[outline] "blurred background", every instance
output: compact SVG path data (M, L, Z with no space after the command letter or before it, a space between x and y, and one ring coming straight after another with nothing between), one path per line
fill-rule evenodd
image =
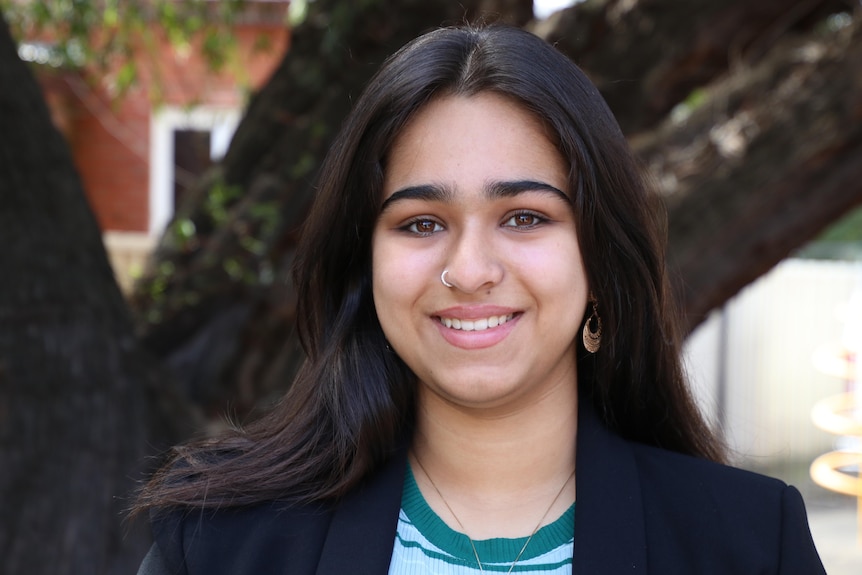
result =
M171 444L253 418L284 391L301 359L293 323L296 303L288 271L319 163L357 93L384 58L409 39L440 24L501 21L524 27L549 40L581 66L603 93L668 211L668 257L685 317L687 367L702 406L732 448L734 463L797 484L808 504L812 530L829 574L862 573L862 515L859 470L862 447L862 377L858 368L862 339L862 10L859 0L591 0L585 2L509 0L0 0L0 307L0 573L133 573L150 543L146 521L123 519L135 487Z

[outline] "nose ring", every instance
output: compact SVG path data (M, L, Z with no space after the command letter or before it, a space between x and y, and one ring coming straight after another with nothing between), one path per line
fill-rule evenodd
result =
M446 275L448 274L448 270L444 270L441 274L440 279L442 283L445 287L450 288L454 287L454 284L450 283L446 280Z

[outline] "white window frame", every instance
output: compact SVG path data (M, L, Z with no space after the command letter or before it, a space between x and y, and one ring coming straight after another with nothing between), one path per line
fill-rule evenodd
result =
M148 233L153 236L161 235L174 215L174 207L173 203L175 167L174 162L174 139L173 135L176 130L207 130L211 132L210 145L210 156L215 161L221 159L225 153L241 118L241 110L237 108L202 106L191 108L164 106L152 113L150 118L149 209Z

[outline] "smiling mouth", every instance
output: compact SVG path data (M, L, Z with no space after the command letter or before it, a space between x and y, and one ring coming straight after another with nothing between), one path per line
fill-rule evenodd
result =
M508 315L491 316L487 318L472 320L467 320L454 318L438 317L439 321L447 328L464 331L482 331L502 325L513 319L514 314L506 314Z

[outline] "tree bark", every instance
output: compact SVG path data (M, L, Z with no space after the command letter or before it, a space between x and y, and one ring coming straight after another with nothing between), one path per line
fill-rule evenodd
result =
M498 22L522 27L526 25L534 18L533 0L480 0L478 7L474 12L468 15L468 19L472 21Z
M4 20L0 17L0 149L0 267L0 414L0 572L38 574L133 574L149 543L149 533L140 525L124 525L122 510L130 504L128 496L147 466L144 458L176 438L155 404L155 393L161 374L137 347L130 318L111 271L95 219L90 213L65 142L51 123L41 92L27 66L20 61Z
M694 90L726 72L732 64L742 62L752 63L764 56L783 33L796 28L808 28L829 14L848 9L843 0L642 0L598 0L575 5L531 26L534 32L552 43L569 56L586 72L601 91L625 133L632 134L648 130L662 120L668 112Z
M853 207L862 203L862 19L858 19L841 31L787 38L755 67L740 66L727 78L704 91L703 100L686 120L671 121L633 143L665 196L669 213L670 262L681 278L680 291L690 330L710 312Z

